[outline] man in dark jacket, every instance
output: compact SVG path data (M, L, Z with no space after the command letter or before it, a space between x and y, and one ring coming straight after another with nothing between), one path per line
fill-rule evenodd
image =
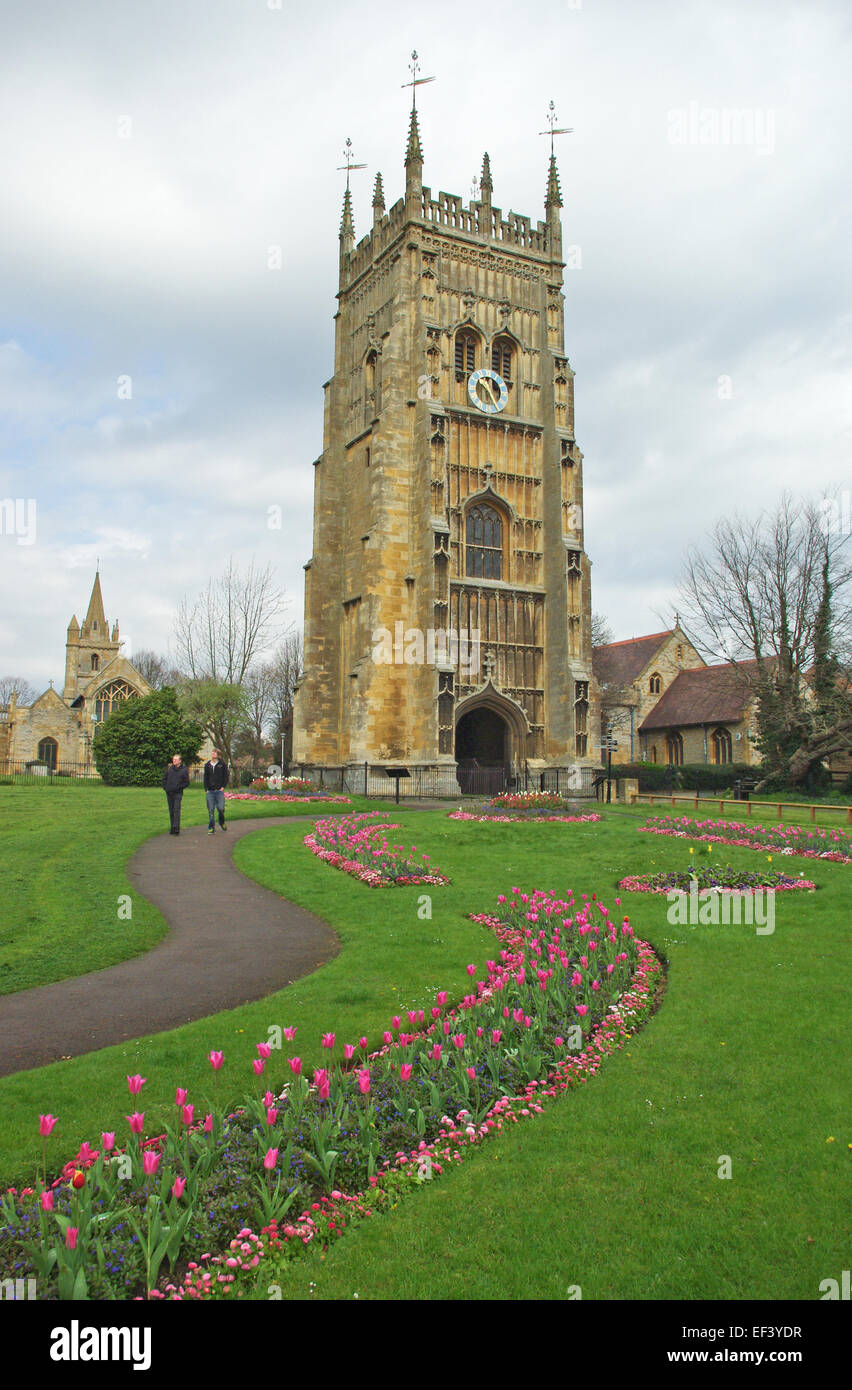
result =
M170 834L177 836L180 832L180 822L181 804L183 792L189 785L189 771L182 763L180 755L176 754L166 768L163 777L163 787L166 792L169 807L170 825Z
M214 818L217 811L221 830L226 831L224 816L225 804L224 790L229 780L228 766L220 760L218 749L214 748L210 760L204 765L204 787L206 794L209 821L208 834L215 834Z

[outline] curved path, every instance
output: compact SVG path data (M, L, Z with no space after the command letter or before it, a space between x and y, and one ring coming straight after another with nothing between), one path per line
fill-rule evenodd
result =
M206 826L187 828L176 838L166 834L145 841L128 864L127 875L134 888L160 910L170 926L169 934L148 952L104 970L0 998L0 1077L175 1027L267 996L320 967L339 952L339 940L330 925L243 876L232 863L233 845L246 834L269 827L316 820L316 816L231 820L227 832L208 836Z

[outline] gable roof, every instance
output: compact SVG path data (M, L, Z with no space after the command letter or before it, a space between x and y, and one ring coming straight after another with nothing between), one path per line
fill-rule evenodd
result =
M680 672L639 727L641 731L716 723L740 722L743 718L745 710L755 694L753 681L759 664L755 661L749 661L686 669Z
M624 686L630 685L652 659L664 641L674 635L676 628L651 635L608 644L593 648L593 671L598 682L603 685Z

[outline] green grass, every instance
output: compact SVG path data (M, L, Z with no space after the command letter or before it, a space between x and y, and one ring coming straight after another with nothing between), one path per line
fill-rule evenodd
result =
M748 926L670 926L665 897L621 895L634 926L670 963L663 1007L628 1047L606 1062L600 1074L539 1116L484 1145L458 1168L400 1203L398 1210L362 1223L322 1257L313 1252L280 1276L284 1297L331 1299L564 1298L575 1284L587 1299L819 1298L818 1283L848 1267L850 1224L847 1197L852 1138L847 1103L851 1022L846 998L850 951L847 915L851 868L819 861L786 859L820 885L816 895L778 895L774 935L758 935ZM466 990L465 964L494 954L492 935L465 918L513 887L596 892L612 905L616 879L627 873L683 866L689 843L635 833L647 808L611 807L602 825L482 825L447 821L445 813L395 812L402 843L416 842L454 881L431 891L432 919L419 918L420 888L370 889L313 858L301 845L304 826L274 827L240 841L235 854L241 870L330 921L342 939L342 952L319 972L268 999L156 1037L0 1080L0 1170L7 1182L31 1177L40 1151L36 1115L48 1109L61 1117L48 1151L58 1161L108 1127L126 1133L126 1074L142 1070L149 1133L170 1110L175 1084L189 1086L197 1102L213 1091L206 1050L225 1049L221 1086L239 1090L255 1046L271 1025L299 1025L295 1049L308 1063L320 1060L319 1033L334 1028L339 1045L365 1031L375 1043L394 1011L428 1004L442 985L458 995ZM714 856L749 869L761 861L752 851L714 846ZM732 1179L716 1176L723 1155L732 1158Z
M3 911L0 926L0 996L105 968L150 950L168 931L162 914L132 890L124 871L128 860L143 841L168 830L167 802L161 789L107 788L98 783L56 783L55 795L49 786L0 788L0 862L2 866ZM228 819L314 814L312 805L289 806L281 802L227 802ZM208 821L204 791L191 787L183 798L182 825L191 827ZM132 898L132 918L118 917L118 898L126 893ZM354 798L353 809L371 806L362 798ZM328 812L348 810L345 806L331 805Z

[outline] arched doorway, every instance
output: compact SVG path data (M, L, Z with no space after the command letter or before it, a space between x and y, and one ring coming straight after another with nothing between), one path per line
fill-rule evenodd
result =
M455 752L458 782L463 794L495 794L505 789L523 762L529 726L525 714L518 703L497 692L489 682L485 690L461 702L456 711Z
M508 726L504 718L493 709L486 706L479 706L463 716L459 721L456 730L456 758L458 762L473 760L484 766L504 765L508 760Z

